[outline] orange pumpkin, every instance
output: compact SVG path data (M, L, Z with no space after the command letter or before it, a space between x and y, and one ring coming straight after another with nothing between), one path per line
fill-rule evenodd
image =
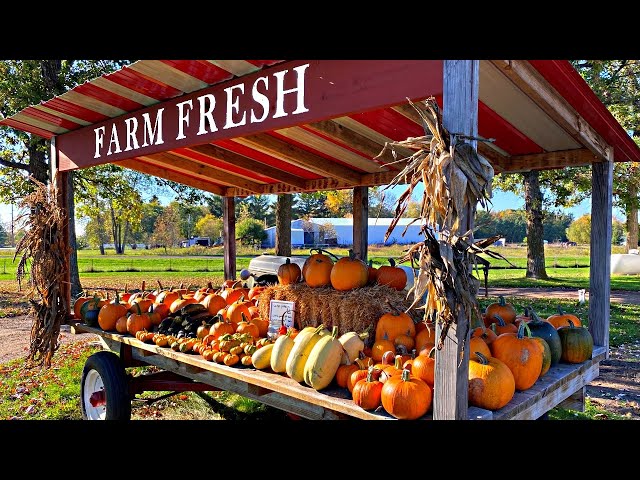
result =
M237 323L235 332L240 334L245 333L250 334L254 338L259 338L259 330L258 326L244 317L242 318L244 319Z
M306 284L312 288L327 286L331 284L331 279L330 277L334 262L329 256L322 253L323 249L311 249L311 254L305 261L302 268L302 275ZM314 250L318 252L314 254Z
M168 316L170 312L168 304L158 303L153 303L149 309L149 313L152 323L154 326L158 325Z
M162 303L166 304L170 306L180 295L180 293L175 291L171 288L169 290L165 290L160 293L156 298L156 303Z
M436 328L434 323L430 322L426 323L419 322L427 327L423 327L415 336L415 349L419 352L425 348L425 346L435 344L436 334Z
M105 331L111 331L116 330L116 321L127 313L127 305L119 302L119 298L117 294L114 303L107 303L100 308L98 315L98 323L101 329Z
M414 420L419 418L428 412L431 406L433 396L431 387L427 383L420 379L411 375L409 370L403 370L401 375L393 376L386 381L383 386L381 392L381 403L385 411L394 417L401 420Z
M172 314L180 310L187 305L192 304L199 303L193 297L183 296L183 294L179 293L177 298L171 303L169 309Z
M335 289L341 291L347 291L362 287L366 285L369 277L368 266L361 260L356 257L354 251L350 248L348 257L343 257L336 261L332 268L330 275L331 286Z
M545 320L550 323L557 329L561 327L566 327L570 326L570 322L576 327L581 327L582 323L580 319L575 315L564 312L562 308L558 306L558 313L553 314Z
M352 392L352 396L354 404L368 411L374 410L381 405L381 393L384 383L374 377L374 367L370 367L365 378L361 379L354 386Z
M135 336L138 331L145 330L151 330L152 327L151 320L148 314L144 313L133 313L128 316L127 322L127 330L129 334Z
M498 336L504 333L516 333L518 330L518 326L515 325L515 323L506 323L499 314L494 314L495 321L490 325L490 329Z
M396 266L394 259L390 258L388 260L391 265L383 265L378 268L376 282L380 285L387 285L399 291L404 289L407 283L407 276L405 271L401 268Z
M435 358L435 347L432 347L427 355L418 355L412 360L410 371L412 375L424 381L433 388L435 380L434 376Z
M371 285L376 283L378 273L378 269L375 267L373 267L373 261L369 259L368 266L368 280L367 285Z
M255 285L255 286L248 290L247 298L250 300L257 299L257 298L266 288L265 286L259 285Z
M477 351L478 352L486 356L491 356L491 351L489 347L484 340L480 337L471 337L469 341L469 347L470 357L474 355Z
M128 316L124 315L117 319L116 323L115 328L117 332L123 334L127 333L127 322Z
M349 378L353 372L360 369L360 366L356 363L350 363L346 364L341 364L338 368L335 374L334 379L337 385L342 388L347 388L347 385Z
M210 329L210 335L212 335L214 339L218 339L222 335L227 334L231 334L235 333L236 325L228 321L223 320L222 317L218 317L218 321L213 324Z
M301 270L298 264L291 262L290 258L287 258L284 264L280 265L277 271L278 280L281 285L294 284L300 281L302 274Z
M498 358L487 356L480 354L475 354L470 357L468 377L469 381L468 388L468 396L469 404L478 407L491 410L495 410L503 407L509 403L515 394L515 380L511 371L507 365Z
M514 377L516 390L525 390L531 387L538 379L542 370L543 358L543 349L541 345L531 337L529 329L525 322L521 322L517 333L506 333L499 335L491 345L491 350L492 356L502 360L510 369ZM525 336L525 328L529 334Z
M220 295L216 293L208 293L204 298L200 300L200 303L205 306L210 314L214 315L221 309L227 306L226 300Z
M392 307L392 311L384 314L377 321L375 332L375 341L379 340L385 337L393 343L398 335L406 335L410 337L416 337L415 325L411 317L406 313Z
M515 309L511 303L506 302L505 297L501 295L498 297L498 301L487 306L485 313L485 324L488 328L491 323L496 322L495 314L497 314L503 319L505 323L514 323L517 315Z
M245 319L251 319L251 313L249 309L253 304L247 301L239 300L228 306L226 315L228 320L237 326L238 323L243 320L243 315Z
M483 326L475 328L472 332L471 337L478 337L485 341L488 346L497 338L497 334L491 329L487 328L483 325Z
M381 362L384 352L391 351L395 354L395 346L393 342L385 335L384 337L380 339L375 341L372 347L371 356L375 362Z

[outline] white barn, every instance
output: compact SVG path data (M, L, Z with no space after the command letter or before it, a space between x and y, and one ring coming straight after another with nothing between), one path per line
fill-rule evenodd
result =
M319 244L331 244L348 246L353 245L353 218L312 218L308 220L299 219L291 221L292 231L292 246ZM409 218L401 218L385 243L384 237L393 219L389 218L368 218L368 245L412 244L425 240L419 232L422 223L418 222L408 225L415 219ZM269 237L261 245L266 248L275 247L275 226L264 230ZM322 230L329 232L335 231L335 239L322 234Z

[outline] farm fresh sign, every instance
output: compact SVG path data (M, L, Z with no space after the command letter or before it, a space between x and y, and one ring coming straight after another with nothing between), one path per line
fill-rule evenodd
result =
M442 93L442 60L297 60L276 64L250 74L93 124L54 137L59 167L62 171L131 159L139 159L163 153L222 140L263 133L403 103L410 99L415 100Z
M275 119L310 111L305 105L305 73L309 67L309 63L300 66L275 72L270 75L259 76L253 80L232 85L214 93L207 93L177 103L171 108L160 108L153 112L148 112L123 118L113 123L94 128L95 138L94 158L108 157L123 152L132 152L151 145L163 145L167 136L176 141L189 141L191 137L197 137L219 131L221 129L230 131L244 125L261 123L269 118ZM174 116L174 121L165 123L165 116ZM285 106L285 96L290 96L294 99ZM292 83L290 88L285 87L285 79ZM166 125L171 126L165 130Z

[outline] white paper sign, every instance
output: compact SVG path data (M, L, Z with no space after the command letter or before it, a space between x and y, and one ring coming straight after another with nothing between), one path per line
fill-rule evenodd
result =
M269 325L268 332L269 336L276 336L283 322L287 328L294 326L295 302L291 301L270 300L269 319Z

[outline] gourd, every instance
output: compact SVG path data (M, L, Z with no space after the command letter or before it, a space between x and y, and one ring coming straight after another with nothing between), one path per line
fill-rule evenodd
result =
M381 405L381 394L383 386L383 383L376 379L374 375L374 367L372 366L368 369L366 377L358 381L353 387L352 396L354 404L365 410L369 411L374 410Z
M303 378L305 383L316 390L320 390L328 386L332 381L341 362L343 350L342 344L338 338L338 327L334 325L330 335L325 335L318 340L310 351L308 358L304 365Z
M277 275L279 283L283 285L292 284L299 282L302 274L299 265L296 263L291 263L290 258L287 258L284 264L280 265L277 271Z
M113 303L107 303L100 308L98 315L98 323L101 329L108 331L116 330L116 323L119 318L126 315L128 308L126 304L120 303L118 294L116 292L116 297Z
M575 315L567 313L560 307L558 307L558 313L552 315L547 318L547 322L551 324L557 329L564 326L569 326L569 320L576 327L581 327L582 323L580 319Z
M331 285L331 281L330 277L334 262L329 256L322 253L325 250L319 249L310 249L311 254L305 261L302 268L302 275L306 284L314 288ZM312 253L316 251L319 253Z
M407 335L415 338L416 334L415 324L412 319L408 314L393 306L388 299L384 302L390 307L392 311L384 314L379 318L376 324L375 335L375 341L379 340L385 337L393 343L396 337L401 334ZM418 343L416 338L416 345Z
M540 344L531 337L528 326L525 322L521 322L517 333L505 333L497 337L490 347L493 356L503 361L510 368L515 380L515 388L520 391L528 389L536 382L540 375L542 369L543 357L543 350ZM525 337L525 328L528 333Z
M257 369L262 370L270 367L271 357L272 352L274 347L273 343L262 346L259 348L252 354L251 358L253 366Z
M514 323L517 313L515 309L511 303L506 302L504 296L499 296L498 301L487 306L485 313L485 324L488 328L492 322L496 322L495 314L497 314L503 319L505 323Z
M364 350L365 346L363 335L366 339L366 333L361 335L353 331L345 333L338 338L344 350L341 360L341 364L353 363L359 356L360 352Z
M562 347L560 338L556 327L546 320L542 320L532 308L528 306L529 314L531 319L527 324L531 332L531 336L543 338L547 342L551 355L551 366L556 365L560 360L562 352Z
M386 381L383 386L381 392L381 403L385 411L394 417L401 420L415 420L426 414L431 406L433 394L431 388L427 383L416 377L411 376L409 370L404 369L401 375L393 376Z
M322 337L321 333L324 329L325 334L329 334L329 332L322 323L312 331L303 329L296 337L296 341L287 359L285 367L286 374L291 378L300 383L304 381L304 367L311 351L315 345Z
M569 325L558 328L558 333L560 337L562 348L562 352L561 361L569 363L581 363L591 358L593 350L593 339L588 329L581 326L575 326L571 320L568 319Z
M509 403L515 394L515 380L511 371L507 365L499 359L494 357L488 357L480 353L475 353L470 357L468 376L468 400L470 405L491 410L495 410L503 407Z
M368 267L363 261L357 258L353 250L350 248L348 257L343 257L336 261L331 270L330 277L331 284L334 289L341 291L345 291L366 286L369 276Z
M275 340L270 359L270 365L272 370L277 373L283 373L286 369L286 361L294 345L294 339L290 335L290 331L287 331L287 334L281 335Z
M399 291L403 290L407 283L407 276L405 270L397 266L393 258L388 259L390 265L383 265L378 268L376 282L380 285L386 285Z

